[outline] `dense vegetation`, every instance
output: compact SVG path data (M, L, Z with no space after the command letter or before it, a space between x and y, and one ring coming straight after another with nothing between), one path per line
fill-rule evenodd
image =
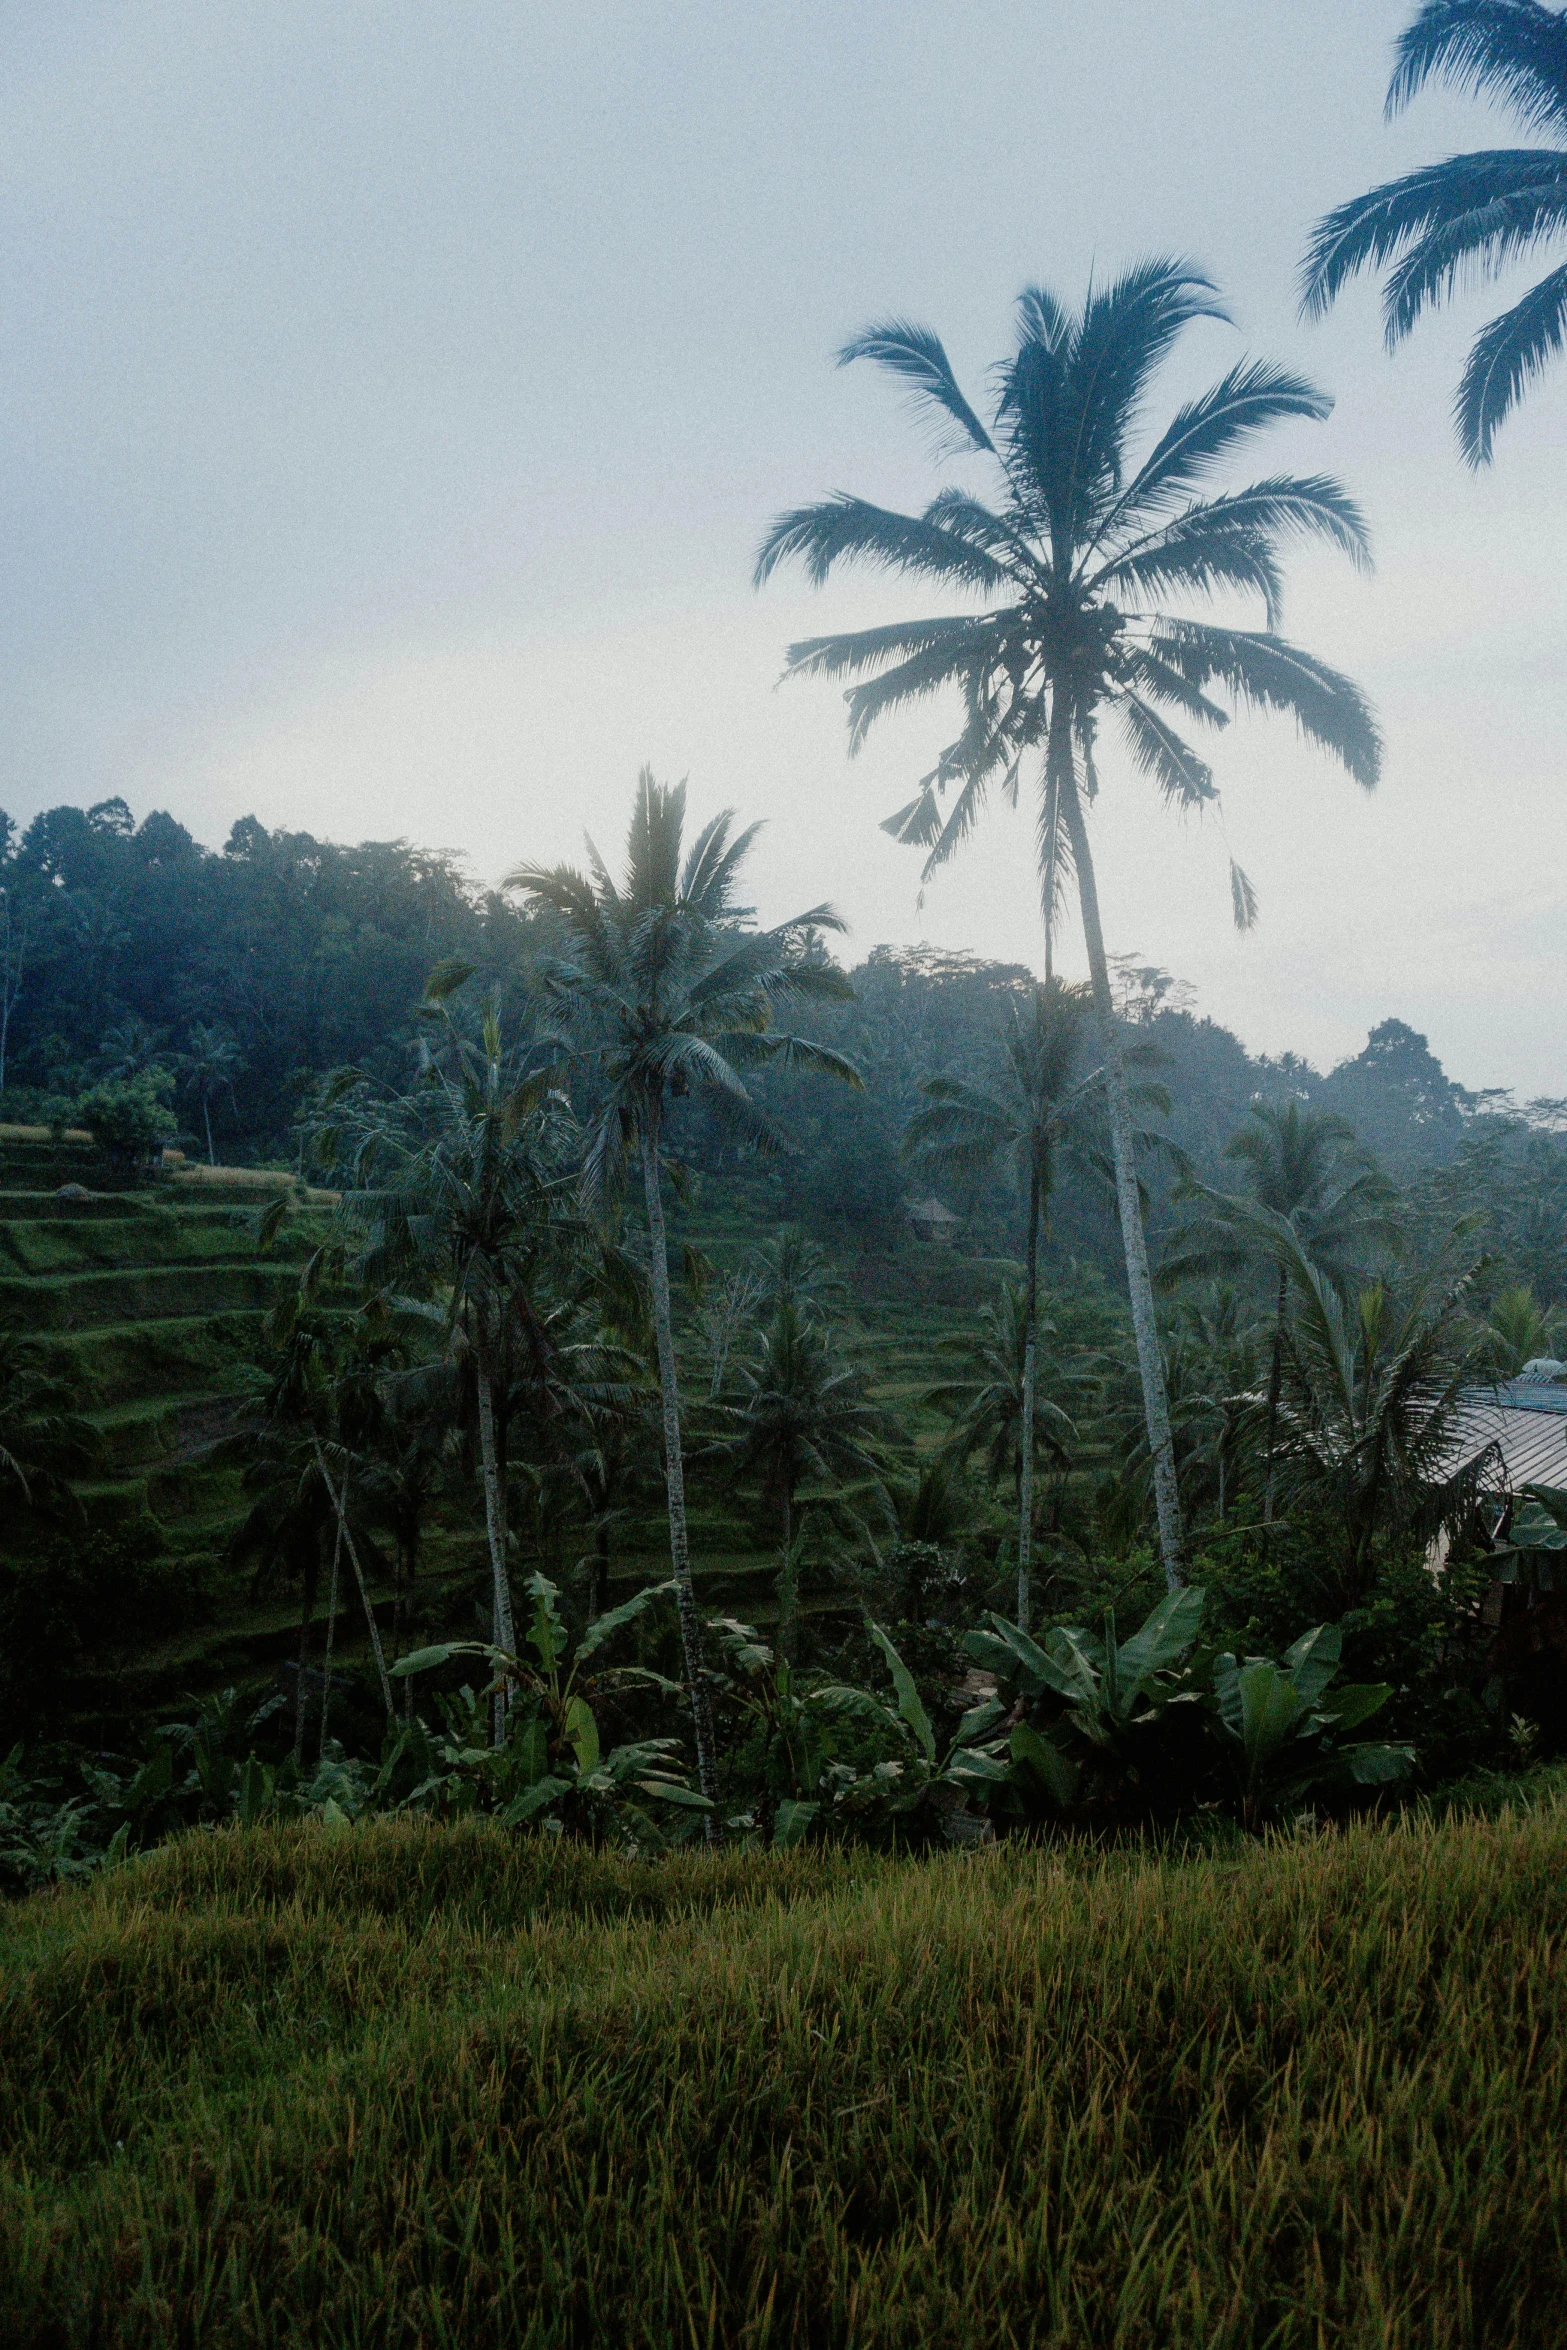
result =
M339 847L241 822L220 854L118 798L0 823L0 2172L0 2338L29 2344L550 2343L1524 2344L1561 2337L1567 1479L1516 1471L1474 1417L1501 1381L1567 1433L1567 1109L1464 1092L1396 1019L1333 1072L1252 1058L1160 972L1106 953L1089 810L1112 766L1188 810L1219 796L1193 737L1244 708L1283 716L1369 790L1382 744L1360 687L1278 632L1285 556L1304 537L1365 562L1358 509L1322 475L1219 478L1255 434L1328 413L1312 384L1247 359L1150 430L1150 387L1189 324L1225 315L1200 271L1153 259L1069 302L1031 285L981 413L928 328L885 320L842 353L887 369L968 470L916 514L837 494L779 517L757 564L900 575L945 608L792 646L791 675L846 678L851 750L883 713L941 694L959 729L887 829L942 863L998 793L1035 795L1045 971L888 948L845 970L829 905L759 928L733 811L688 834L684 790L639 778L621 868L522 866L491 891L402 842ZM1358 268L1387 264L1394 341L1476 261L1490 269L1561 228L1560 154L1460 157L1345 205L1316 232L1305 291L1319 309ZM1402 41L1392 102L1445 75L1557 136L1567 107L1567 15L1526 0L1429 0ZM1472 463L1565 334L1561 270L1481 334L1458 403ZM1090 980L1062 983L1058 932L1075 894Z

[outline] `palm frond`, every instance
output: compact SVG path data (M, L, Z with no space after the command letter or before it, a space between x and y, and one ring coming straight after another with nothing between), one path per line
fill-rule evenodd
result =
M961 391L943 344L931 330L896 318L871 326L852 337L837 354L840 367L865 358L888 370L910 386L913 404L939 412L934 453L943 455L962 450L993 452L992 438Z
M1548 275L1517 304L1486 327L1477 338L1465 368L1454 408L1461 448L1472 467L1490 461L1496 431L1518 401L1529 382L1560 352L1567 335L1567 267L1566 263Z
M1351 278L1363 269L1381 267L1430 238L1461 232L1468 222L1474 245L1485 246L1492 206L1506 206L1559 185L1564 158L1553 152L1527 149L1500 149L1452 157L1421 167L1349 201L1325 216L1312 233L1301 268L1301 304L1307 316L1322 316ZM1392 317L1388 316L1389 342L1399 339Z
M1250 435L1291 418L1324 419L1331 410L1331 399L1299 375L1263 361L1241 361L1214 385L1180 409L1096 529L1088 551L1105 544L1110 533L1128 523L1151 518L1198 485Z
M1551 167L1544 184L1492 199L1432 226L1389 272L1383 300L1385 340L1390 350L1396 348L1426 309L1450 297L1459 285L1493 280L1508 266L1567 228L1567 156L1542 158Z
M1380 770L1381 738L1368 704L1353 682L1312 656L1272 634L1231 629L1204 622L1167 619L1150 634L1151 650L1199 688L1219 679L1236 698L1258 708L1293 715L1303 734L1338 758L1352 776L1367 789L1374 788Z
M944 651L954 677L993 657L996 640L995 620L970 616L951 616L854 631L798 641L787 648L786 671L787 676L843 676L881 665L898 657L909 659Z
M1509 107L1528 127L1560 133L1567 124L1567 26L1560 11L1531 0L1428 0L1399 37L1387 98L1389 117L1403 110L1433 77L1469 94L1494 99Z
M839 560L856 560L896 572L934 578L952 587L995 592L1008 584L1008 570L969 536L924 517L902 514L840 492L829 499L780 514L762 543L754 570L754 584L762 586L783 559L799 558L812 585L824 585Z
M1211 769L1137 693L1129 691L1122 696L1119 707L1129 749L1137 766L1156 780L1168 801L1186 808L1211 803L1217 796Z

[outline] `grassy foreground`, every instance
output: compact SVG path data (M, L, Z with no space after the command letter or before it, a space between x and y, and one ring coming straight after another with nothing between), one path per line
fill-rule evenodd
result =
M655 1867L422 1823L195 1835L80 1891L37 1899L0 1919L0 2328L8 2344L281 2344L964 2345L1540 2345L1567 2341L1567 1810L1371 1829L1195 1860L1000 1852L931 1860L694 1858Z

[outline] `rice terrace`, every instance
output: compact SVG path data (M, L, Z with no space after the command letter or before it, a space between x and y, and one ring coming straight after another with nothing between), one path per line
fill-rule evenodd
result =
M1567 11L1540 0L1255 0L720 6L206 11L167 1L8 22L5 660L13 770L0 823L0 2350L573 2349L1522 2350L1567 2343L1567 1150L1560 1003Z

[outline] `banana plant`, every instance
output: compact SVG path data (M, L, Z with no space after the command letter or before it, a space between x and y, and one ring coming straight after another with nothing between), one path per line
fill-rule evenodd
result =
M1213 1669L1213 1695L1218 1722L1237 1753L1232 1756L1241 1779L1243 1815L1249 1826L1271 1814L1300 1805L1311 1793L1347 1783L1364 1786L1389 1784L1407 1775L1415 1758L1408 1745L1336 1742L1343 1733L1357 1728L1382 1708L1392 1692L1388 1684L1347 1684L1331 1689L1340 1667L1342 1636L1338 1626L1329 1624L1309 1629L1278 1662L1264 1657L1217 1656Z
M764 1782L765 1805L731 1823L757 1839L767 1834L775 1851L797 1844L816 1827L893 1820L928 1804L948 1820L969 1820L975 1832L989 1832L967 1810L968 1801L1006 1783L1009 1768L1003 1754L985 1741L1001 1719L1003 1708L990 1702L966 1714L944 1757L912 1674L885 1630L870 1622L866 1630L890 1667L894 1701L852 1683L806 1683L747 1625L733 1619L713 1619L709 1628L718 1635L726 1669L719 1682L720 1693L751 1723L751 1753L742 1757ZM865 1756L866 1745L883 1750L872 1761Z
M999 1614L964 1639L965 1650L998 1681L997 1719L1007 1718L1012 1798L1026 1812L1042 1794L1053 1810L1068 1811L1092 1796L1144 1783L1152 1729L1170 1705L1197 1702L1185 1664L1201 1623L1206 1594L1201 1587L1183 1586L1166 1594L1131 1639L1119 1641L1113 1610L1106 1612L1101 1636L1073 1626L1055 1626L1038 1641Z
M1567 1491L1534 1483L1524 1488L1524 1498L1514 1512L1508 1541L1497 1548L1497 1581L1522 1585L1532 1598L1567 1589Z
M475 1800L479 1785L486 1786L503 1825L518 1826L533 1821L558 1834L567 1822L649 1846L667 1839L634 1797L690 1813L708 1812L709 1800L689 1786L675 1739L644 1739L604 1750L593 1701L599 1691L640 1683L678 1699L679 1685L646 1668L628 1665L592 1674L586 1670L611 1638L676 1590L673 1579L646 1588L632 1599L594 1618L575 1639L559 1613L559 1588L540 1572L526 1586L534 1612L521 1655L481 1641L446 1642L415 1651L391 1669L400 1678L435 1669L458 1657L478 1658L488 1667L490 1682L478 1696L466 1691L468 1721L464 1722L462 1697L445 1706L447 1734L436 1750L431 1771L406 1800L414 1807L440 1797L460 1807ZM485 1700L500 1699L508 1726L503 1748L482 1745Z

